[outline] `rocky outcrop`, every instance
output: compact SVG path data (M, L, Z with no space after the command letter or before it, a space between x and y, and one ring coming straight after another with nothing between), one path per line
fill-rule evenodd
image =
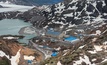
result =
M0 5L0 8L2 8L4 7Z
M0 57L0 62L4 63L5 61L6 64L3 64L5 65L7 64L8 65L14 65L14 63L17 65L27 65L27 63L28 65L27 60L31 60L36 63L36 62L40 62L42 58L41 54L37 52L34 50L30 49L26 47L21 46L17 41L13 40L0 40L0 54L1 52ZM12 60L13 59L15 60Z
M21 13L17 11L13 12L4 12L0 13L0 20L8 18L7 19L15 18L17 14L20 14L18 13L22 14Z

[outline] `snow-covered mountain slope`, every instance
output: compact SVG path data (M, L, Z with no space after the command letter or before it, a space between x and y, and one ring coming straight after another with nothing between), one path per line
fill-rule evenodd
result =
M59 27L63 25L63 27L67 27L66 26L68 27L74 25L72 24L76 25L83 24L89 25L93 23L103 22L104 20L106 23L107 17L107 6L105 0L70 0L72 1L68 0L69 1L71 2L66 2L66 5L64 2L53 5L51 9L51 12L49 12L47 17L49 21L46 26L47 27L53 27L50 25L54 25L55 24L59 26ZM46 24L46 23L47 22L43 23Z
M31 21L36 27L49 28L55 28L59 30L59 29L64 30L62 29L67 29L68 31L68 28L78 25L89 25L90 27L90 24L93 28L93 24L96 25L103 22L106 22L107 18L107 9L106 0L66 0L63 2L59 3L52 6L47 7L43 9L44 8L38 7L36 7L24 13L16 13L14 17L13 17L13 13L12 16L13 18L21 18L27 21ZM4 18L6 14L7 16L7 17L11 18L10 16L12 15L7 15L10 13L3 14L5 13L1 14L3 16L4 14ZM43 17L43 20L37 19L39 17L37 16L42 17ZM26 15L28 14L31 16ZM45 21L44 19L45 16ZM38 17L35 17L36 16Z

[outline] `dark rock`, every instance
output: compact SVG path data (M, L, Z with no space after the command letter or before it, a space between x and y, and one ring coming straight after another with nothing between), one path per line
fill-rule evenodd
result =
M0 5L0 8L2 8L4 7Z
M104 12L102 13L107 13L107 6L104 6L102 10Z
M107 0L104 0L106 4L107 7Z

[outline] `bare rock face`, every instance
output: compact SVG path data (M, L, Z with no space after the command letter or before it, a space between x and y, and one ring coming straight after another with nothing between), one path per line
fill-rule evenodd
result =
M32 60L30 59L25 59L24 55L25 56L29 57L30 56L34 57L33 60L33 61L40 62L41 58L41 57L40 53L37 53L37 52L26 47L21 46L17 41L11 40L0 40L0 54L1 52L0 58L0 62L2 62L2 60L4 64L4 62L7 63L7 65L14 65L11 63L15 63L14 62L15 59L15 61L17 64L18 65L27 65L27 63L28 65L27 60ZM14 57L14 60L11 60L13 59ZM4 55L4 56L3 57L3 55ZM15 58L15 57L16 57L17 58ZM5 60L6 61L4 61L4 60Z
M4 8L1 6L0 4L0 8Z

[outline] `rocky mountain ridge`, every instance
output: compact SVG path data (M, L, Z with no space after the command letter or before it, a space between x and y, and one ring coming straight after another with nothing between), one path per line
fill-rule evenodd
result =
M87 1L89 0L71 0L71 2L67 4L61 3L56 4L52 6L51 10L54 12L48 15L51 15L48 17L50 20L50 22L45 26L49 26L49 28L52 24L61 25L58 27L62 26L66 27L67 25L68 27L74 25L72 24L76 25L83 24L89 25L94 22L98 23L100 21L106 21L106 18L107 14L106 16L107 11L106 8L107 6L105 1L103 0L96 0L98 1L92 0Z

